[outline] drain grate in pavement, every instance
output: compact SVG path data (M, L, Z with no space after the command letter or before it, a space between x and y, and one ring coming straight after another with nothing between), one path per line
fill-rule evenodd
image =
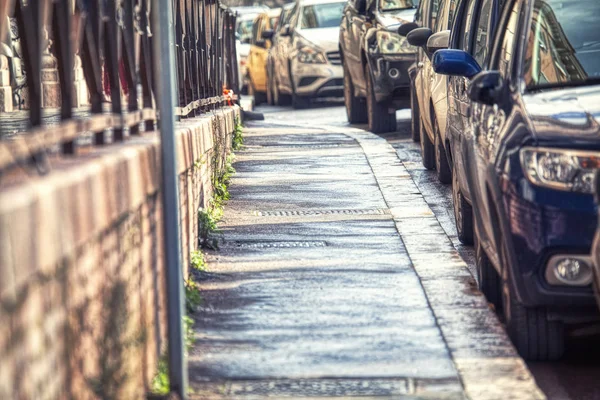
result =
M350 142L346 143L322 144L284 144L286 143L281 144L277 143L278 144L263 144L259 147L268 147L291 148L296 148L317 149L328 148L351 147L355 147L358 145L354 142Z
M298 216L309 216L332 215L389 215L390 213L389 209L379 209L324 209L288 210L257 211L253 211L253 215L258 216L275 217Z
M354 379L350 378L322 378L320 379L289 379L267 380L236 380L217 382L206 382L194 385L195 392L202 398L213 398L217 399L246 397L303 398L309 397L314 398L334 397L339 398L362 397L411 398L445 400L464 400L463 390L457 378L441 379L383 378Z
M231 242L226 242L225 247L266 249L271 248L302 248L319 247L323 247L327 246L326 242L322 241L235 241Z

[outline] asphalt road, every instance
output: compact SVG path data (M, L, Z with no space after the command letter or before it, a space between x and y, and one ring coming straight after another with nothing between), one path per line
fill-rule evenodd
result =
M529 363L528 365L540 387L549 399L566 400L593 400L600 399L600 333L589 336L573 336L568 339L566 356L560 362L546 363ZM397 132L382 135L397 151L400 158L443 228L468 266L472 274L476 277L475 268L474 251L472 247L463 245L458 241L454 221L450 185L443 185L438 182L434 172L428 171L422 167L419 145L411 141L410 134L410 110L401 110L397 112L398 124ZM260 106L255 110L265 114L266 119L280 122L301 120L308 124L325 124L335 126L348 126L343 104L336 102L324 102L315 105L307 110L294 110L288 107ZM366 129L366 125L357 127Z

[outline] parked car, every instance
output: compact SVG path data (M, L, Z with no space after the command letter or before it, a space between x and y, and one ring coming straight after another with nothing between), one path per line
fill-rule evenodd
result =
M267 12L261 13L255 20L253 26L252 41L246 64L246 76L248 84L248 93L254 96L255 105L261 104L267 100L267 58L269 49L271 46L271 39L274 29L282 9L272 9Z
M358 0L350 0L344 9L340 29L339 39L341 58L344 70L344 95L347 114L349 122L354 123L368 122L369 130L376 133L396 130L395 110L410 106L410 81L408 72L409 68L415 61L416 49L407 42L406 38L398 34L398 28L403 24L411 23L414 18L417 1L409 0L380 0L376 1Z
M408 42L418 48L417 59L417 66L411 88L411 108L413 116L418 116L419 121L413 124L412 134L414 139L420 141L423 164L427 169L436 169L438 178L441 183L451 183L452 175L446 154L446 141L447 97L448 77L444 75L439 75L434 72L431 63L431 58L434 52L442 48L448 48L450 32L456 11L458 0L422 0L415 17L415 27L406 35Z
M343 90L343 74L338 49L339 25L345 1L335 0L299 0L291 12L289 21L278 34L281 46L277 47L274 55L275 77L274 88L275 96L290 95L294 108L302 108L307 107L313 98L342 96Z
M597 305L600 307L600 213L598 216L599 219L594 240L592 246L591 255L593 262L593 287ZM600 170L596 171L595 184L595 198L596 208L600 207Z
M434 53L433 62L435 72L464 77L464 86L459 79L449 89L463 92L461 108L468 116L461 138L461 152L453 155L463 160L476 223L476 238L488 262L477 264L487 298L501 299L508 333L522 356L530 360L548 360L560 358L564 350L565 327L574 324L597 323L600 316L594 303L590 249L597 226L597 213L593 199L593 177L600 164L600 30L590 28L598 25L600 18L600 2L593 0L507 0L492 47L479 43L484 34L479 23L469 24L465 33L473 29L478 31L471 43L473 52L447 49ZM488 50L490 54L487 70L482 70L481 61ZM473 8L475 14L487 13L485 1L482 6Z
M236 12L237 16L236 21L236 48L238 63L238 70L240 86L238 89L241 93L247 93L246 70L246 64L247 58L251 45L253 25L254 21L259 14L266 11L267 7L233 7L232 10Z
M465 166L460 155L460 151L463 134L468 127L469 114L468 109L470 103L466 90L469 84L469 79L461 76L452 76L445 82L446 92L446 113L437 113L437 121L440 126L438 144L443 143L444 155L441 146L434 147L435 140L428 136L423 138L422 151L424 160L429 154L429 161L435 156L438 175L442 181L447 181L449 166L452 183L453 207L459 241L466 244L473 244L474 240L472 201L465 173ZM475 58L483 70L488 68L490 59L489 50L492 46L492 40L498 26L498 21L506 1L502 0L461 0L457 5L448 43L450 49L461 50ZM423 40L434 42L428 54L432 54L446 44L438 42L446 40L443 33L437 33L428 39L426 31L421 33ZM482 264L489 263L480 245L476 244L476 252L478 263ZM409 33L410 41L415 34L419 40L417 29ZM495 298L489 298L499 308L501 301ZM434 110L439 111L441 103L437 103Z
M279 92L277 83L283 69L288 69L288 55L287 51L290 47L291 35L281 35L281 33L289 31L289 23L294 10L297 6L297 3L288 3L282 7L278 23L274 30L272 38L272 45L268 52L267 71L267 103L273 105L279 105L289 102L289 96L284 96Z

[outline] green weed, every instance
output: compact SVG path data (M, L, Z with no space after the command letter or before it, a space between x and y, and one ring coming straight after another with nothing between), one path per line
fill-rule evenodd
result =
M197 271L203 272L206 271L207 265L205 260L204 253L200 250L195 250L197 251L193 251L190 255L190 260L191 268Z
M239 117L235 117L235 126L234 128L232 142L232 146L233 150L240 150L243 146L244 141L243 136L243 128L241 123Z

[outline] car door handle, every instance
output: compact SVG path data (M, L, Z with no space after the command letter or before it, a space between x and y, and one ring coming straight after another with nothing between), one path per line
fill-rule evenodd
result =
M420 70L421 69L424 67L424 63L422 62L418 62L417 66Z

